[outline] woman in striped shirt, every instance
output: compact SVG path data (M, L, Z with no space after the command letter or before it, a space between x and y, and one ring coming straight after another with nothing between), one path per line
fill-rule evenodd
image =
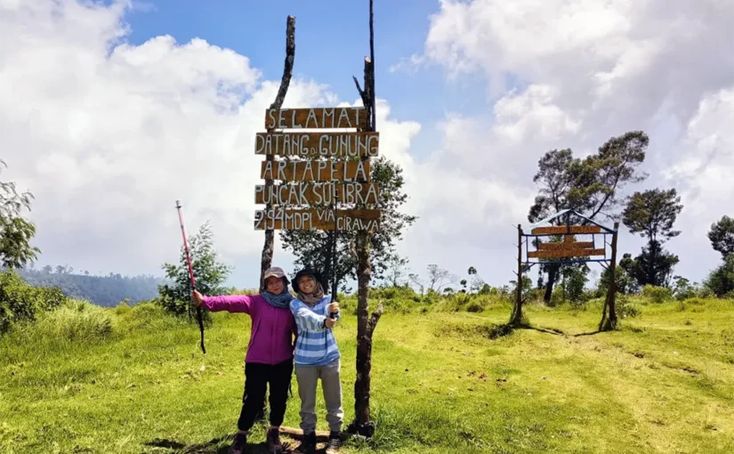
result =
M329 454L338 452L341 445L341 428L343 421L343 412L341 398L341 386L339 373L340 365L340 353L332 330L338 319L339 306L337 302L331 302L331 295L325 295L318 274L311 270L307 269L298 272L292 282L292 286L297 296L289 304L295 319L298 332L294 358L295 368L301 402L301 428L304 434L303 441L296 451L303 453L314 453L316 444L316 420L315 405L317 381L321 380L330 431L326 452Z

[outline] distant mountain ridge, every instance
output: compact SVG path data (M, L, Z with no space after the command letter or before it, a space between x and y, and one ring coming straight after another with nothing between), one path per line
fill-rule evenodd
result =
M155 297L158 293L158 285L164 282L163 278L143 275L130 277L110 272L107 276L97 276L86 274L73 274L70 268L60 266L56 267L55 273L49 265L40 270L18 270L19 274L32 285L36 286L49 287L53 286L58 287L68 296L87 300L99 306L115 306L121 302L126 301L132 304Z

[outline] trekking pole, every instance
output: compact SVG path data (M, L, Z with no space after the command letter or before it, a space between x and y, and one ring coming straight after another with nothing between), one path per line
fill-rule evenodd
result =
M190 284L190 294L196 289L196 283L191 260L188 241L183 220L182 207L179 200L177 200L176 204L182 236L188 272ZM197 315L197 319L201 335L200 346L203 354L206 354L204 339L204 327L201 306L196 306Z

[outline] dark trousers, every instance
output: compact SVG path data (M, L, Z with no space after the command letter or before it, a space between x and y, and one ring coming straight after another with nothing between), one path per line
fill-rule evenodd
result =
M270 410L269 421L272 426L280 426L283 421L286 408L286 403L293 367L292 359L273 365L250 363L245 363L245 385L242 408L238 423L238 430L247 431L254 425L258 412L262 410L267 387L269 386L269 402Z

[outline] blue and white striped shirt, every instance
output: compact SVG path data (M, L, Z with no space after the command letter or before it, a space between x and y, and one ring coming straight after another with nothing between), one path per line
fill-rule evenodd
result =
M331 300L331 295L326 295L312 307L297 299L293 299L290 304L290 309L294 316L298 331L295 349L295 365L320 366L328 364L339 359L340 355L332 330L324 327L324 322L328 315L327 310Z

